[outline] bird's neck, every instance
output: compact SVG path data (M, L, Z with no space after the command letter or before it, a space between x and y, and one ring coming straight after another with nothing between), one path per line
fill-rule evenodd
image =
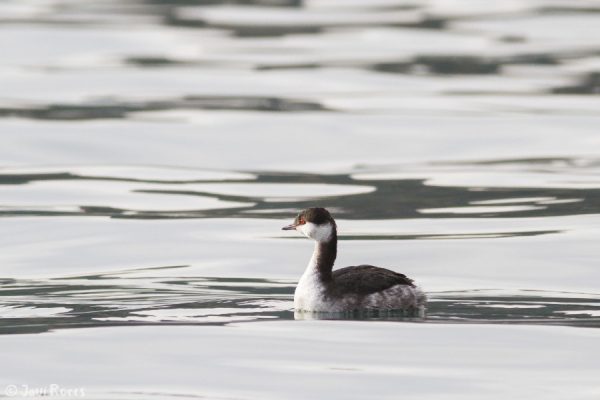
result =
M328 282L332 280L332 270L337 254L337 233L335 227L327 241L316 241L313 253L305 274L308 273L316 275L321 282Z

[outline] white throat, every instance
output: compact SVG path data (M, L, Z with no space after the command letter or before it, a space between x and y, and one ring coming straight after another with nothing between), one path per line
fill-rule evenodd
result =
M307 266L296 287L294 297L294 307L296 311L307 310L319 310L325 307L325 296L324 298L325 287L319 276L319 272L317 266L317 261L320 252L319 247L319 243L317 242L314 249L313 254Z

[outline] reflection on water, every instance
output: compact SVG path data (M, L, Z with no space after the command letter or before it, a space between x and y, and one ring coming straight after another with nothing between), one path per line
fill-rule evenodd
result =
M378 320L409 322L545 324L590 327L600 327L600 294L533 291L480 290L449 292L429 292L426 309L413 312L398 311L383 313L378 312L341 314L331 313L293 313L293 296L295 282L263 279L178 277L177 271L181 266L147 268L145 277L127 277L132 271L112 274L40 280L0 279L1 313L0 334L35 333L67 328L110 326L159 325L224 325L237 322L281 319ZM171 278L147 276L154 270L173 269Z
M555 325L600 328L598 249L600 204L599 113L600 6L587 0L482 1L396 0L44 0L5 0L0 2L0 321L0 394L8 384L84 386L89 398L329 399L420 398L597 398L597 329L566 329ZM316 205L328 207L339 221L340 239L337 267L368 262L408 274L428 293L424 313L311 314L293 315L293 292L312 245L297 238L283 237L278 229L300 209ZM297 321L293 319L345 319L353 321Z
M135 219L210 218L287 218L293 211L316 205L334 209L338 218L371 220L432 217L438 218L475 217L492 218L516 218L592 214L600 213L600 163L596 160L556 159L533 159L450 165L361 168L358 173L330 175L258 172L238 178L235 172L222 172L222 177L202 179L202 175L210 175L212 171L173 169L174 178L164 179L147 177L153 173L164 175L159 168L151 168L145 173L142 167L131 176L117 168L88 172L69 172L69 166L49 173L40 167L36 173L5 170L0 169L0 191L4 199L0 207L0 216L34 215L43 216L77 215ZM122 207L122 203L137 204L128 208ZM101 188L100 192L94 194L94 188ZM176 177L181 172L188 177ZM531 232L528 234L542 234L547 232ZM195 172L200 179L191 178Z
M136 112L183 110L217 110L250 111L291 112L326 111L325 107L317 103L290 99L263 97L243 97L239 96L231 97L188 96L180 99L140 102L113 102L72 105L66 104L52 104L47 106L23 107L14 108L0 107L0 117L16 117L32 119L53 120L84 120L126 118Z
M167 220L225 218L236 220L288 219L300 209L317 204L331 208L337 217L347 220L372 221L371 233L340 233L340 241L404 241L489 240L555 235L572 228L557 222L555 230L514 225L514 229L492 230L483 227L465 232L455 230L423 233L394 233L383 227L377 228L379 221L433 219L441 221L459 218L512 218L518 221L526 218L571 216L600 213L600 188L595 179L599 164L596 159L556 159L502 160L466 163L390 166L363 166L348 174L306 174L294 173L213 171L187 168L98 166L13 169L0 170L0 191L3 195L0 215L6 218L24 216L51 217L105 217L133 220ZM488 289L459 291L430 292L426 311L421 313L301 314L293 314L293 295L295 281L270 279L181 276L178 271L182 266L52 279L3 279L0 288L2 316L0 330L4 333L25 333L77 327L165 324L221 325L236 322L281 319L325 319L392 320L408 322L554 324L593 327L600 327L600 295L593 293ZM516 177L528 176L530 188L512 180ZM169 277L151 274L165 269ZM509 179L495 179L503 175Z
M129 278L124 273L112 275L86 276L38 281L5 279L1 282L2 308L3 314L0 330L4 333L32 333L62 328L125 325L186 323L203 324L222 324L230 322L291 317L289 295L293 289L291 284L254 279L202 278L192 277L154 278L150 276L142 278ZM175 266L160 268L179 268Z
M516 398L597 399L598 329L570 329L551 326L600 327L599 257L600 175L599 140L600 6L587 0L478 1L400 0L44 0L5 0L0 2L0 329L0 394L7 384L85 386L91 398L304 399L308 398L353 399L396 398L400 392L410 398ZM428 293L428 304L424 314L293 315L293 291L310 251L310 243L281 235L279 228L301 209L315 204L329 208L339 221L340 237L337 267L367 262L408 274ZM354 321L297 321L293 319L350 319Z

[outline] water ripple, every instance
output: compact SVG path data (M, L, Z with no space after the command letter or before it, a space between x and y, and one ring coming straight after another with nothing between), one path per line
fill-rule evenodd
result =
M222 325L234 322L282 319L293 319L293 293L296 282L265 279L172 276L168 278L151 276L153 268L116 273L41 280L3 280L0 284L0 334L33 333L66 328L164 324ZM328 314L297 314L296 319L356 319L459 323L506 323L549 324L600 327L600 294L534 291L471 290L456 292L438 292L428 293L427 311L421 316L394 313ZM147 276L127 276L133 272L145 272ZM177 270L183 266L158 267Z
M466 165L415 166L362 168L362 173L329 175L261 172L248 173L209 171L188 169L179 171L167 168L95 167L68 167L46 171L42 167L38 171L0 170L0 216L8 217L21 215L56 216L72 215L151 219L194 218L287 218L291 211L317 204L334 209L339 216L350 219L451 218L462 216L492 218L577 215L600 213L600 181L596 181L598 161L574 159L559 167L551 160L512 161Z

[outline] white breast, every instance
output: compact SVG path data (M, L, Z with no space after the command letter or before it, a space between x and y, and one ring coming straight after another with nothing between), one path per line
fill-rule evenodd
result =
M325 300L325 289L321 282L315 269L309 264L309 266L301 277L295 290L294 299L294 308L298 311L328 311L328 306Z

